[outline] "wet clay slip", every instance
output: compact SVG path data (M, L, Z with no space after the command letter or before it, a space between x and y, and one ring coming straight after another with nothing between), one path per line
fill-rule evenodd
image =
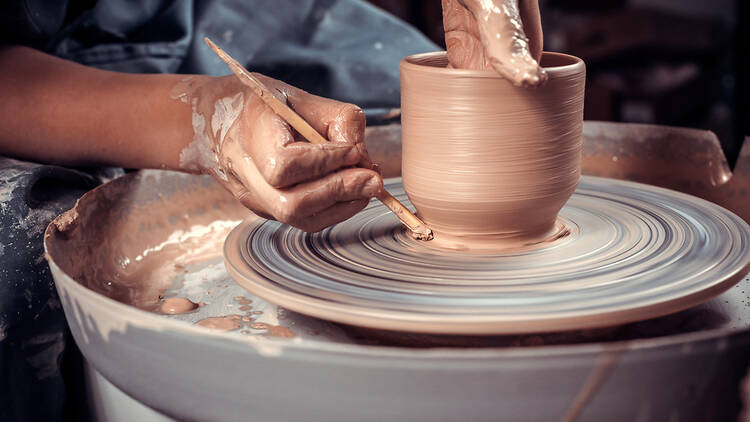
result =
M541 62L550 79L536 90L517 87L494 71L447 68L447 58L444 52L413 55L406 58L400 64L402 94L403 156L403 183L410 200L424 220L435 232L435 246L463 250L520 250L565 236L568 230L557 219L557 214L576 188L580 177L585 66L579 58L557 53L543 53Z
M171 297L163 300L159 310L163 313L171 315L180 314L193 311L201 306L199 303L196 303L187 298L181 297Z

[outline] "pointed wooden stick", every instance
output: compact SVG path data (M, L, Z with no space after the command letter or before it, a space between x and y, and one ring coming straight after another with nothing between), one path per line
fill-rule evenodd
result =
M205 41L208 45L229 67L242 83L248 86L275 112L306 139L313 144L321 144L329 141L286 104L275 97L271 91L260 81L249 72L239 63L214 43L206 36ZM387 208L391 210L410 231L413 237L420 240L432 240L433 232L420 219L388 192L384 190L377 197Z

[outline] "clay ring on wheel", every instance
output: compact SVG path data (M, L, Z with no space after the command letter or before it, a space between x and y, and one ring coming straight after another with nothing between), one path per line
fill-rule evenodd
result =
M643 320L683 310L714 297L735 284L746 273L750 259L750 227L736 215L705 200L658 187L603 178L583 177L578 188L558 215L572 230L568 235L536 249L513 253L487 255L437 249L409 238L397 220L383 205L373 202L355 217L313 235L274 221L255 220L241 224L231 232L225 243L225 263L231 276L250 292L296 312L343 323L391 330L451 334L503 334L585 329ZM385 187L404 203L410 205L399 179L391 179Z

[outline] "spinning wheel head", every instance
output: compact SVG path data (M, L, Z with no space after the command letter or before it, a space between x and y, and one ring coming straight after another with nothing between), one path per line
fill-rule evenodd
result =
M673 191L640 184L586 176L559 215L571 232L565 237L530 251L485 255L438 250L403 233L399 221L380 204L373 202L354 218L312 235L273 221L257 220L244 222L229 235L225 244L225 262L232 277L250 292L297 312L348 324L403 331L452 334L504 334L592 328L651 318L685 309L709 299L734 285L745 273L750 260L750 228L744 221L717 205ZM386 186L400 201L409 204L399 180L393 180Z

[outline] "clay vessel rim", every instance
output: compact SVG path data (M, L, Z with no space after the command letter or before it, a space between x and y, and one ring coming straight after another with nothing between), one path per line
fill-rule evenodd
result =
M444 67L448 64L447 53L444 51L421 53L408 56L401 60L399 67L401 70L407 69L413 72L420 72L437 74L447 76L458 76L478 78L488 78L505 80L505 78L493 70L459 69ZM554 78L579 73L585 70L585 64L582 59L568 54L544 51L542 54L542 61L549 60L555 60L564 61L568 64L549 66L543 66L550 78Z

